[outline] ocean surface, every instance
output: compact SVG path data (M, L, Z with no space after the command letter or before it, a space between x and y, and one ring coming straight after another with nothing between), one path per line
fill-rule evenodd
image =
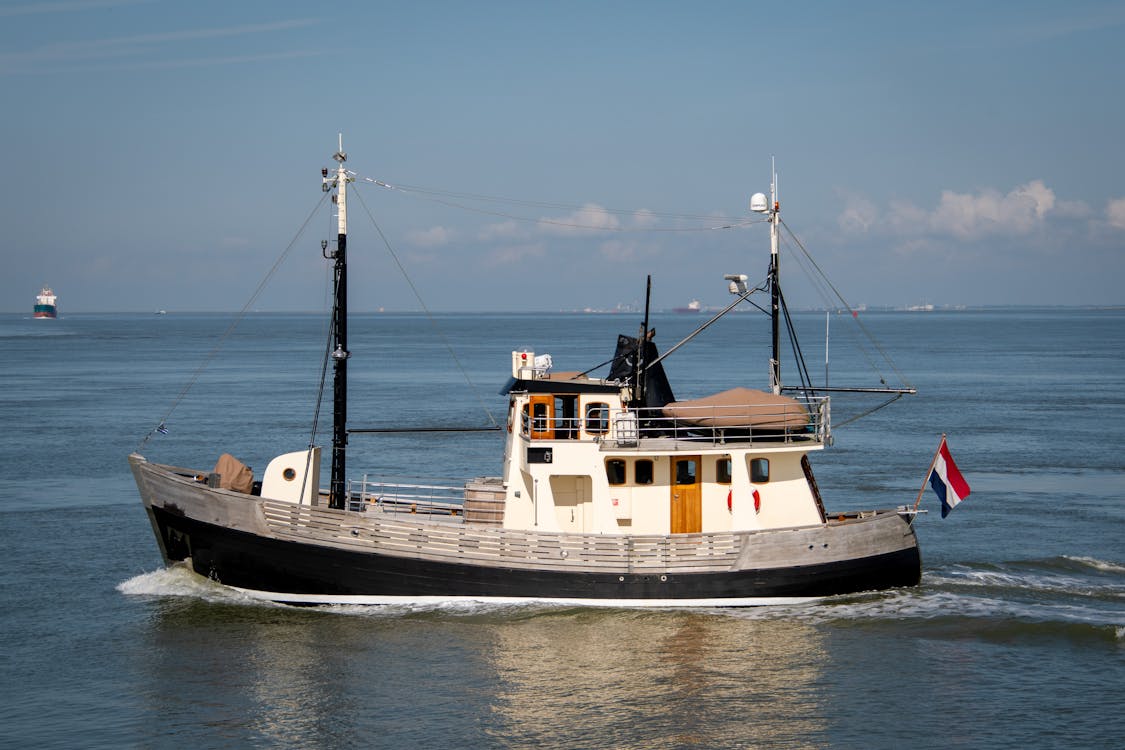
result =
M399 748L1110 748L1125 739L1125 310L1023 309L945 312L864 312L859 319L918 392L844 426L879 400L834 397L835 446L810 457L829 511L913 504L942 432L973 491L946 520L928 487L916 525L925 565L918 588L829 599L803 606L720 610L639 610L477 605L298 608L255 603L179 569L165 570L125 460L139 445L151 460L206 469L226 450L261 472L269 458L309 442L328 328L322 316L252 314L228 335L231 315L66 315L52 322L0 315L0 747ZM636 334L640 315L383 315L356 315L350 324L351 422L354 427L483 426L505 420L503 386L514 348L551 354L559 370L584 370L611 358L617 333ZM353 436L349 473L462 478L499 472L503 437L487 433ZM760 316L743 313L726 318L665 362L676 396L688 399L738 385L765 386L767 333ZM833 316L830 325L830 385L879 385L879 350L852 347L863 339L850 316ZM814 383L824 383L824 313L795 316ZM655 315L658 345L665 351L704 317ZM329 443L331 398L323 406L318 442Z

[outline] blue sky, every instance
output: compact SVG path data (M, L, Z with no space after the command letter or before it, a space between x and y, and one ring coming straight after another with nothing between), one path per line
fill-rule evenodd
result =
M0 141L3 151L0 311L29 312L40 284L52 284L65 311L238 310L291 241L320 198L319 177L343 131L350 168L362 176L436 192L389 190L362 182L351 213L352 303L358 310L419 308L372 223L372 217L431 310L567 310L637 303L651 272L656 307L725 302L724 273L743 272L757 281L767 267L768 235L761 225L745 226L749 195L768 188L770 157L777 159L784 219L852 304L1125 304L1125 4L1108 2L933 3L567 2L197 2L62 0L0 3ZM265 310L322 310L327 276L319 242L334 233L324 213L313 220L254 307ZM823 304L792 258L785 260L791 304Z

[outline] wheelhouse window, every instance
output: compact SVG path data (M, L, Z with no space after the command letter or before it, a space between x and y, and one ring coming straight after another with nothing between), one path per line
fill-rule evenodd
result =
M626 461L623 459L606 459L606 472L609 485L623 485L626 481Z
M730 484L732 475L732 462L730 456L720 457L716 462L716 483Z
M554 432L555 439L577 439L579 422L577 418L577 396L565 395L555 395Z
M545 433L549 432L551 428L550 421L550 405L543 402L532 403L532 433Z
M608 404L601 402L586 403L585 412L585 431L592 434L603 434L608 432L609 422L609 409Z
M769 460L765 458L753 458L750 463L751 482L756 484L769 482Z
M653 483L654 479L654 465L652 460L646 459L640 459L635 462L634 467L634 480L637 485L648 485Z

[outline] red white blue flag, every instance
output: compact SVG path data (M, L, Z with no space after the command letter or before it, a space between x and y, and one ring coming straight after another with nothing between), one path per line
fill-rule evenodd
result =
M944 434L935 457L929 479L931 486L941 501L942 507L942 517L944 518L961 502L970 494L970 488L951 456Z

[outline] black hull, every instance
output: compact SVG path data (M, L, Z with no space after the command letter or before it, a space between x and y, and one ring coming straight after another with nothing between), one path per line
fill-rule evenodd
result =
M916 546L896 552L826 564L730 572L617 574L490 567L413 559L280 540L216 526L152 507L149 511L164 554L169 563L190 558L195 572L229 586L273 594L269 599L314 601L313 597L438 597L558 599L569 600L732 600L766 598L809 598L918 585L921 573L920 555Z

